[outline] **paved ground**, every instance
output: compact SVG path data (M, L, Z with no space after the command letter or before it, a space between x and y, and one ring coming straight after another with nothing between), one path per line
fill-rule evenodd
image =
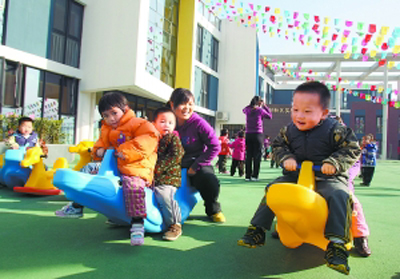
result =
M255 249L247 249L236 245L236 240L243 235L250 219L263 193L263 189L267 182L279 175L279 169L269 169L269 162L263 162L260 182L244 182L243 178L220 175L222 189L220 199L228 222L222 225L211 224L204 216L204 208L201 203L196 206L190 218L184 225L184 235L175 242L163 242L160 235L148 235L145 239L145 245L141 247L130 247L127 228L111 228L105 224L105 217L86 209L84 218L76 220L59 219L54 216L54 211L62 207L66 202L64 196L42 197L33 197L12 192L6 188L0 188L0 278L41 278L192 278L343 278L344 276L326 267L323 262L323 251L311 246L305 245L297 249L287 249L268 235L266 246ZM356 193L363 205L371 232L370 245L374 254L368 258L362 258L352 253L350 259L351 273L347 278L400 278L400 227L399 223L400 201L400 161L380 161L370 188L359 186L360 179L356 181Z

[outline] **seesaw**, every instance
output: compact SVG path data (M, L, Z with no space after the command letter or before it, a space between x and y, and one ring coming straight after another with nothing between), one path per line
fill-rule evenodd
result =
M16 186L25 184L29 177L31 172L31 168L23 168L20 164L24 157L25 151L25 147L22 147L18 149L11 149L6 151L4 155L4 161L3 166L0 170L0 183L10 188L14 188Z
M33 165L32 171L27 181L23 187L16 186L12 189L16 192L32 194L39 195L56 195L60 194L61 190L57 189L52 183L53 176L56 170L62 168L68 168L68 161L64 158L59 158L55 161L52 170L46 170L43 160L46 156L43 151L41 147L36 146L31 148L26 151L25 158L21 162L21 167L27 168Z
M120 183L119 173L116 159L114 155L114 150L107 150L100 167L99 173L95 175L88 174L67 169L60 169L56 171L53 182L56 187L62 190L68 199L100 213L104 215L109 219L116 223L130 225L131 218L126 214L125 205L122 188L119 183ZM150 188L145 188L147 217L144 222L145 231L151 233L157 233L165 230L163 223L162 215L153 192ZM186 170L183 168L181 186L177 191L175 197L181 207L182 223L187 219L190 213L200 198L197 192L188 186L187 179Z
M79 171L80 170L87 164L92 161L91 154L91 149L93 148L94 142L92 141L80 141L78 145L69 147L69 149L68 149L70 153L76 153L80 155L78 163L74 166L73 170Z
M271 185L268 189L267 200L267 204L275 214L277 218L277 230L282 244L290 248L296 248L304 243L308 243L316 246L325 251L329 242L324 235L325 227L328 216L328 207L325 199L315 191L315 177L312 162L308 161L304 161L301 167L297 184L289 183L279 183ZM347 249L351 249L351 242L345 245ZM315 166L314 170L320 170L320 167Z

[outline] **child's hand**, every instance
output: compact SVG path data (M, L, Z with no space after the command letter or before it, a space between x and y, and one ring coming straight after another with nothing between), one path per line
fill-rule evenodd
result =
M97 157L103 158L102 157L104 156L105 150L104 148L99 148L96 152Z
M115 152L114 155L118 158L123 159L121 160L125 160L125 155L124 157L123 153L119 152Z
M295 159L291 158L287 159L283 162L283 167L288 171L296 171L297 167L297 163Z
M189 168L187 172L189 176L190 175L195 175L196 173L196 171L191 168Z
M13 144L12 144L11 148L15 150L18 149L19 149L19 145L15 143Z
M323 174L328 175L333 175L335 174L337 170L336 171L336 167L329 163L324 163L322 166L321 171Z

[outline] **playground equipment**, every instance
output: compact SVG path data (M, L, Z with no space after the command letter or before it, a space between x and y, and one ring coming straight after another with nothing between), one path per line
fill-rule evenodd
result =
M117 166L117 161L114 155L114 150L107 150L100 167L99 173L95 175L88 174L66 169L60 169L56 171L53 181L54 185L63 191L68 199L98 212L104 215L109 219L116 223L130 225L131 218L126 213L122 187L120 185L119 172ZM156 233L164 231L163 219L155 197L153 192L150 188L145 188L147 217L144 221L145 232ZM186 172L185 168L182 172L182 179L181 186L177 191L175 198L178 202L181 208L182 222L186 220L193 208L200 198L198 193L188 186Z
M22 188L17 186L12 189L16 192L25 193L40 195L56 195L60 194L61 190L57 189L52 183L53 176L56 170L62 168L68 168L68 161L64 158L59 158L54 162L53 169L47 171L44 164L42 159L46 157L41 147L36 146L31 148L26 151L25 158L21 162L21 167L27 168L33 165L32 171L26 183Z
M21 147L20 149L11 149L6 151L4 155L4 161L3 166L0 170L0 183L8 187L9 188L13 188L18 185L24 185L28 179L31 172L31 168L23 168L20 164L24 157L25 151L25 147Z
M267 204L275 214L277 218L277 229L282 244L290 248L295 248L304 243L308 243L325 250L328 244L328 240L323 236L328 215L328 207L325 199L315 191L315 178L313 170L320 170L320 167L313 166L312 162L308 161L304 161L301 167L297 184L289 183L279 183L271 185L268 190L267 199ZM345 246L349 249L351 248L351 242Z
M79 154L80 158L78 162L73 169L73 170L78 171L83 167L90 162L91 162L91 149L93 148L94 142L92 141L81 141L78 145L69 147L69 152L71 153L75 153Z

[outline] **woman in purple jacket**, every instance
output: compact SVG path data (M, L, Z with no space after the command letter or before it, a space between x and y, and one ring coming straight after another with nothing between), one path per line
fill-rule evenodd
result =
M261 161L263 146L264 137L263 130L263 118L272 119L272 114L270 109L265 105L263 101L259 96L254 96L250 103L250 104L243 109L243 112L246 116L246 175L245 177L246 181L258 181L259 171Z
M188 89L178 88L173 91L168 103L174 112L177 118L177 125L176 129L181 139L182 145L185 151L181 164L182 168L187 168L188 177L191 185L199 191L204 201L206 214L215 222L221 223L226 221L225 217L221 211L221 207L218 198L220 190L220 185L213 168L211 164L212 160L217 156L220 150L219 142L213 128L202 118L198 114L194 112L194 95Z

